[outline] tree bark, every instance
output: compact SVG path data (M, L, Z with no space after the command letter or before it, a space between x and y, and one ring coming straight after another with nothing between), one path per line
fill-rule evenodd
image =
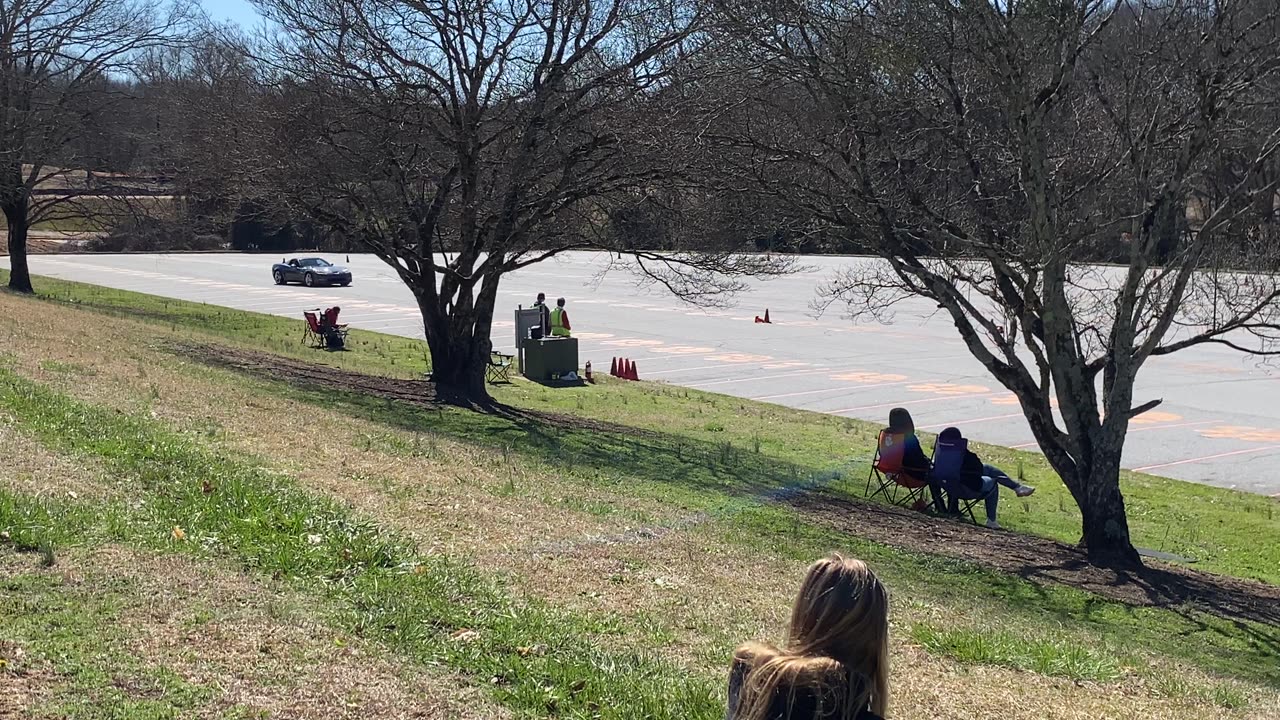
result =
M490 344L487 338L482 339L472 336L450 337L447 329L428 334L432 363L431 379L435 383L438 396L448 400L458 400L483 404L491 401L485 382L485 370Z
M1107 478L1091 478L1085 493L1087 500L1081 506L1083 518L1083 533L1081 543L1087 553L1091 564L1121 569L1141 567L1141 560L1131 541L1124 502L1117 477Z
M26 202L23 198L4 206L3 211L7 220L8 240L8 249L10 260L10 277L8 287L15 292L34 293L29 272L27 254L27 244L29 227Z
M420 297L418 302L432 359L432 378L439 396L450 401L485 404L492 401L487 389L485 377L492 345L490 335L498 282L497 276L485 281L477 292L472 286L463 286L457 290L458 302L451 308L441 308L442 298ZM473 302L467 302L465 296L475 292Z
M1080 543L1093 565L1118 569L1135 569L1142 566L1141 559L1131 541L1124 498L1119 485L1119 449L1094 447L1086 474L1068 485L1082 513L1082 535Z

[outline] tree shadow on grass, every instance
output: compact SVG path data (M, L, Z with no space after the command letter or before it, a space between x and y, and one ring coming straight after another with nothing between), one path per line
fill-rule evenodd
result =
M1042 537L1002 533L821 490L833 474L773 458L725 443L713 443L577 416L438 397L431 382L371 376L264 353L222 347L183 345L173 349L207 363L287 385L286 395L296 400L348 413L395 429L443 436L511 451L570 471L580 469L643 480L674 491L702 495L695 502L711 507L727 497L756 502L782 501L826 527L918 553L945 572L957 560L1000 572L987 578L991 593L1075 623L1116 609L1115 600L1130 608L1155 607L1172 610L1187 621L1176 632L1212 632L1235 644L1247 643L1246 660L1230 660L1219 645L1205 651L1247 675L1280 682L1279 662L1269 672L1257 665L1280 656L1280 636L1270 628L1280 624L1280 587L1180 568L1150 567L1139 573L1120 573L1090 566L1079 549ZM1084 607L1051 596L1044 588L1057 584L1090 592ZM852 493L862 491L855 478Z

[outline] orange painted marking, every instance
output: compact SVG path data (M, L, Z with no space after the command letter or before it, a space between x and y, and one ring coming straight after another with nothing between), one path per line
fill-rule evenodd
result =
M1280 445L1270 445L1267 446L1211 455L1187 459L1166 463L1144 466L1145 467L1134 468L1134 472L1143 472L1155 469L1205 461L1220 458L1248 454L1253 454L1267 451L1280 449Z
M602 343L604 345L622 347L650 347L663 345L663 341L643 339L619 339L606 341Z
M715 348L688 346L667 346L665 347L653 347L651 351L657 353L665 353L678 355L691 354L702 354L714 352Z
M1174 422L1182 419L1183 416L1173 413L1154 411L1149 411L1129 420L1131 425L1150 425Z
M1251 442L1280 443L1280 430L1241 426L1225 425L1205 429L1198 431L1203 437L1218 439L1231 439Z
M949 396L972 395L986 393L990 391L988 387L977 385L966 385L946 383L923 383L915 385L909 385L907 389L914 392L921 392Z
M762 363L773 359L771 356L751 354L747 353L727 353L725 354L709 356L705 359L729 363L750 363L757 362Z
M1018 406L1019 402L1015 394L1010 393L992 399L991 403L995 405L1006 406ZM1059 406L1056 397L1050 397L1050 406L1055 409Z
M831 379L860 384L879 383L893 383L907 380L907 376L898 374L889 374L867 371L853 371L830 375Z

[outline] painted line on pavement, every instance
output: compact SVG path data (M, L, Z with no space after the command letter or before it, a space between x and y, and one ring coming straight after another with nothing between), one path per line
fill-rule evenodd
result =
M831 368L819 368L817 369L799 371L774 375L758 376L753 376L695 383L690 383L686 386L693 388L700 388L709 386L745 382L761 381L784 378L827 373L833 372ZM733 363L726 363L725 368L734 367Z
M1136 472L1144 472L1150 470L1186 464L1199 462L1221 458L1263 452L1280 449L1280 445L1271 445L1267 446L1211 455L1198 457L1165 463L1144 466L1132 469Z
M1205 421L1199 421L1158 425L1148 426L1130 429L1128 434L1151 431L1208 425L1217 423L1217 420L1209 420ZM1012 449L1023 449L1031 447L1038 447L1038 442L1031 442L1008 446Z
M864 385L849 385L797 392L762 396L754 396L747 399L762 401L823 393L845 391L866 390L884 387L897 386L918 382L915 380L906 380L902 381Z
M687 372L709 369L726 369L727 364L722 363L715 365L690 367L688 368L674 368L647 373L650 375L664 374L689 371ZM673 359L677 359L681 356L672 356Z
M1023 413L1016 413L953 421L943 422L917 426L917 429L944 428L953 426L970 425L989 421L1013 418L1018 417L1023 417Z
M988 399L1000 395L998 393L987 395L950 395L933 397L914 400L900 401L855 407L829 411L821 411L827 414L841 414L850 412L908 405L913 405L944 401L949 401L977 399Z

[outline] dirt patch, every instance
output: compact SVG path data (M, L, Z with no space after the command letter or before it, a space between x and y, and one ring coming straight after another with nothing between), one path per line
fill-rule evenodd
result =
M277 355L225 346L191 343L169 343L168 349L203 363L305 387L358 393L431 409L447 406L460 407L516 419L544 422L560 428L622 434L634 437L655 438L660 434L647 430L570 415L515 408L495 402L477 404L455 396L443 394L435 384L426 380L401 379L369 375L320 364L290 359Z
M829 527L897 547L958 558L1041 583L1054 583L1078 588L1131 605L1173 608L1193 607L1223 617L1280 625L1280 587L1258 582L1206 573L1156 562L1138 572L1123 572L1091 566L1078 548L1038 536L992 531L966 522L944 519L881 504L837 498L821 492L790 497L789 503ZM1272 642L1280 643L1279 635Z
M846 500L823 493L800 493L783 500L829 527L904 549L956 557L1040 583L1053 583L1077 587L1130 605L1178 608L1190 606L1223 617L1280 625L1280 587L1155 563L1139 572L1120 572L1090 566L1078 548L1045 538L999 532L873 503ZM355 392L424 407L438 407L449 401L437 398L432 382L376 377L259 352L207 345L185 344L174 348L198 361L304 386ZM633 428L561 414L541 413L495 405L477 409L481 411L516 415L569 427L633 435L658 435Z

